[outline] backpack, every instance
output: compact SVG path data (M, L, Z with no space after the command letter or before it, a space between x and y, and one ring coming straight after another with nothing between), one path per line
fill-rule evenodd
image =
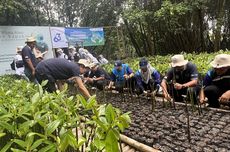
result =
M15 61L14 59L10 65L12 70L15 70Z

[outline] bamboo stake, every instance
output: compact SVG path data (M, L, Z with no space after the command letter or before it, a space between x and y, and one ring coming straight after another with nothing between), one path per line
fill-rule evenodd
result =
M124 135L120 134L120 137L121 141L138 150L138 151L147 152L161 152L158 150L153 148L138 142Z

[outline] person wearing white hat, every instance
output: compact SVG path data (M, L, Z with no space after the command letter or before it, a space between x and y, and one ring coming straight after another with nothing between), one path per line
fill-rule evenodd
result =
M70 47L69 45L68 51L69 55L68 59L72 62L75 62L75 56L77 52L76 53L76 48L75 47L71 45Z
M68 60L68 57L61 48L59 48L56 50L57 56L57 58L63 58Z
M164 97L168 100L172 100L171 96L173 96L173 98L176 102L182 102L183 100L182 94L183 95L187 95L188 93L188 91L192 93L194 98L192 99L196 99L196 95L199 91L199 87L197 86L198 80L198 74L196 65L192 63L187 60L185 60L183 55L179 54L175 55L171 58L171 67L164 78L163 79L161 83L162 88ZM169 95L168 91L169 89L170 93ZM192 102L197 102L196 100Z
M103 90L104 88L108 83L110 79L110 77L108 73L101 67L97 64L95 63L91 63L90 66L90 70L85 76L84 74L85 79L84 77L85 82L93 87L95 87L100 90Z
M85 60L79 60L79 63L77 64L69 61L65 59L53 58L45 60L44 60L38 63L37 67L36 68L36 78L40 84L44 80L48 80L48 82L45 88L48 92L53 92L57 90L57 86L56 88L57 82L58 80L65 81L70 82L68 81L73 81L79 88L80 92L86 97L89 98L90 96L89 92L88 91L84 85L82 80L80 76L82 74L84 74L89 67L89 63Z
M37 61L34 53L33 50L36 44L36 39L33 37L28 37L25 42L27 44L22 50L22 57L25 69L24 70L25 75L28 77L31 82L35 82L36 84L35 73L35 68L37 64Z
M220 104L224 104L230 106L230 55L226 54L218 54L220 55L216 55L214 60L210 63L213 68L207 72L207 73L204 78L203 83L204 89L204 93L201 93L200 101L202 104L205 100L205 97L209 98L208 99L209 107L219 108L220 106Z
M15 72L18 76L19 75L23 76L24 74L24 66L22 58L22 50L23 46L17 46L16 49L16 53L17 53L15 57L14 58L15 68Z

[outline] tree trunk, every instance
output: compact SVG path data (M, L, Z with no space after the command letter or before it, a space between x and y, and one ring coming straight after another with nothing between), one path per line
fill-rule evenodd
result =
M217 20L216 27L214 31L214 37L215 35L214 44L214 51L218 51L220 50L220 46L221 32L221 27L223 24L224 10L225 0L220 0L218 1Z

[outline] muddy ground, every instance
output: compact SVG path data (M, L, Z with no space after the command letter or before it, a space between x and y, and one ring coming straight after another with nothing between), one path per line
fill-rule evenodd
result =
M110 103L114 106L120 108L124 112L131 111L131 118L132 122L130 126L123 134L140 142L165 152L172 151L183 151L190 152L199 151L212 152L216 151L221 152L230 151L230 112L222 112L214 110L207 108L202 108L202 112L203 113L199 114L197 109L193 109L189 108L190 132L191 138L189 143L188 136L188 129L186 106L180 104L176 104L176 109L175 109L167 104L163 104L162 101L157 101L153 112L152 109L152 101L144 98L140 99L134 98L129 98L128 96L124 96L125 101L122 100L122 96L118 95L106 94L106 101L100 96L98 94L98 100L102 103Z

